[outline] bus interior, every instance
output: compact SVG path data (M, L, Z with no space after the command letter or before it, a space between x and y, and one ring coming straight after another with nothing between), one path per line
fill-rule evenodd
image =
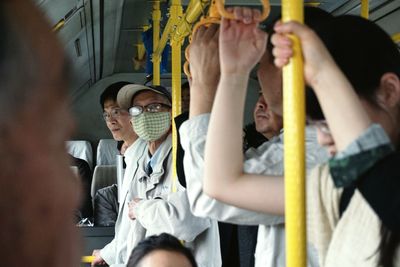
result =
M172 91L173 69L171 45L171 39L178 27L176 25L185 20L190 29L179 36L181 44L181 71L177 74L181 83L187 80L183 68L185 61L185 51L193 27L200 18L207 15L212 0L72 0L34 0L37 6L42 10L63 46L72 69L73 77L69 87L70 107L75 117L76 129L72 139L67 141L67 149L73 156L86 160L93 172L102 165L115 165L116 144L102 119L103 111L99 103L100 95L109 84L119 81L126 81L141 84L154 84L154 74L146 69L148 64L152 64L153 39L145 37L152 34L154 9L157 5L161 11L160 26L160 38L163 34L171 17L172 4L180 4L183 10L183 15L178 16L178 21L168 37L161 63L160 84ZM369 0L368 5L368 18L378 24L396 41L400 49L400 0ZM305 0L303 4L318 7L334 15L349 14L360 15L362 10L362 0ZM97 228L93 227L81 227L86 244L81 256L90 256L92 250L103 246L113 238L114 227ZM245 122L252 122L252 109L258 97L258 82L253 74L246 99ZM270 0L271 12L265 23L267 25L281 13L281 0ZM225 0L225 6L233 5L250 6L261 8L259 0ZM197 6L197 13L190 10L190 6ZM193 15L188 19L188 11ZM103 185L116 182L112 180Z

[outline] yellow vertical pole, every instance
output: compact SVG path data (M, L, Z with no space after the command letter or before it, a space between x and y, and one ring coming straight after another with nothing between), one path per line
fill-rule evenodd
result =
M153 3L152 19L153 21L153 59L152 57L153 65L153 85L160 85L160 68L161 56L154 53L156 50L158 46L160 35L160 23L161 17L160 4L160 0L155 0Z
M294 46L294 55L289 64L283 68L284 128L284 162L285 184L285 217L286 239L286 266L293 267L305 267L307 263L306 250L305 199L305 148L304 144L305 140L305 100L303 66L300 43L297 37L291 36ZM303 0L282 0L282 20L285 22L292 20L303 22L304 18L303 5Z
M181 54L181 50L183 39L181 40L171 40L172 54L172 112L173 118L177 116L181 113ZM173 160L172 166L173 170L173 192L177 192L177 175L176 164L177 142L177 133L175 123L173 120L172 136ZM172 0L170 9L171 17L177 22L181 16L182 17L183 12L182 9L181 0Z
M364 18L369 19L369 0L361 0L361 16Z
M400 33L395 33L397 34L392 35L392 38L395 43L400 43Z

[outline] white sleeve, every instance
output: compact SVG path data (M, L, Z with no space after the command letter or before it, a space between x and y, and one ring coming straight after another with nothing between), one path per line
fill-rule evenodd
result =
M280 224L284 222L284 217L280 216L266 214L247 210L223 203L207 196L203 191L203 179L204 157L204 152L209 119L209 114L205 114L194 117L184 123L180 128L180 135L182 146L185 151L184 166L187 188L187 192L191 210L196 216L207 217L217 220L235 224L252 225L260 225L258 224L271 225Z
M115 259L116 253L116 240L114 236L114 239L109 243L102 249L100 251L100 255L106 263L110 265L115 262L116 262L116 257Z
M154 199L141 201L136 208L136 218L141 225L147 230L147 235L151 235L160 234L164 232L172 235L187 242L191 242L201 233L210 227L211 225L210 219L195 217L190 210L188 198L185 190L183 190L166 195L164 199Z

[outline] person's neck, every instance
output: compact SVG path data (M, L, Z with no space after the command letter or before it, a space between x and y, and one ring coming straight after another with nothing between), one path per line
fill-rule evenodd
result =
M149 153L152 155L154 155L154 154L160 146L166 139L168 137L168 133L166 134L160 138L154 141L150 141L148 144L149 149Z
M124 140L124 144L125 143L127 148L131 146L138 138L136 135L126 140Z
M279 135L281 131L281 129L277 131L269 131L261 134L263 135L263 136L269 140L270 140L274 137Z

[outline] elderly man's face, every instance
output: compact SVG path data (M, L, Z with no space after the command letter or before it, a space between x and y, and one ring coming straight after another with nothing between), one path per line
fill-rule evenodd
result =
M271 110L278 115L282 115L283 111L282 86L282 71L273 65L270 61L269 54L267 50L264 54L260 61L259 67L257 73L260 85L266 102Z
M140 138L146 141L161 143L167 136L171 126L171 105L167 98L160 94L149 90L144 90L135 95L132 100L132 107L129 109L132 116L132 123L134 130Z
M116 101L110 100L106 100L104 103L104 112L109 116L106 120L106 124L108 128L112 134L114 139L118 141L125 141L127 142L136 137L136 135L132 128L130 121L130 116L128 111L122 109L121 110Z
M257 102L255 106L253 116L254 114L254 119L257 131L262 134L269 139L274 136L278 135L283 126L283 122L282 117L271 111L268 106L262 94L260 94Z

